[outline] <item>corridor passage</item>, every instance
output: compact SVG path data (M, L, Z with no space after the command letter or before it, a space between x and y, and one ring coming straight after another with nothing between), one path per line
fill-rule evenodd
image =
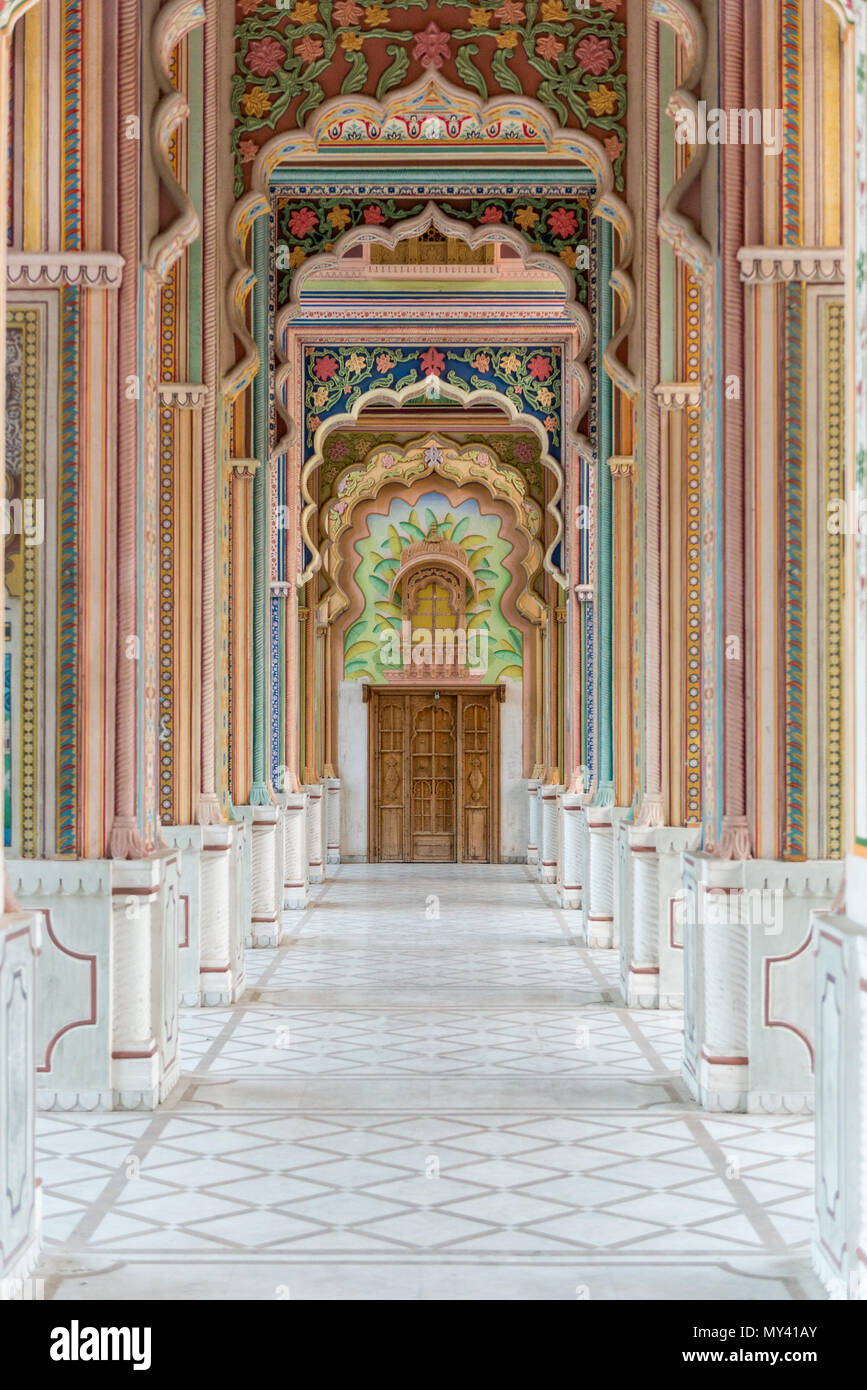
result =
M808 1246L812 1208L812 1125L804 1116L713 1116L697 1110L680 1080L680 1017L670 1013L627 1011L619 1004L617 953L583 950L571 936L571 920L523 866L343 865L318 889L307 912L287 915L283 947L248 953L247 994L234 1008L184 1011L182 1080L158 1113L43 1114L38 1138L47 1242L39 1270L47 1298L370 1299L798 1299L823 1297L810 1272Z

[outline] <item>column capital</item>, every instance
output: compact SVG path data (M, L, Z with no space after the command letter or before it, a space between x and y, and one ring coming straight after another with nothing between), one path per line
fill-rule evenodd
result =
M841 248L786 246L756 246L741 248L738 252L741 280L748 284L810 283L843 285L845 278L845 251Z
M208 392L207 386L201 383L161 381L158 388L160 400L163 406L184 410L199 410L203 408Z
M631 477L634 470L634 458L631 456L617 456L615 455L608 458L608 464L612 477Z
M667 382L658 384L655 388L655 393L659 409L663 411L698 407L701 403L702 394L700 382Z
M241 458L230 458L228 461L228 468L238 478L245 481L249 481L253 479L260 465L259 459Z

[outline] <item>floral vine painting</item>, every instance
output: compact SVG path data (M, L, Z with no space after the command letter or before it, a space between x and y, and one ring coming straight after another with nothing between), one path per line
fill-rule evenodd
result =
M546 106L561 125L582 128L602 143L614 167L617 187L622 189L626 134L626 0L601 0L577 12L563 0L503 0L485 5L468 0L293 0L287 4L256 0L239 0L236 9L235 60L231 99L235 123L232 139L236 197L245 190L246 168L274 132L300 127L312 112L333 96L364 92L380 100L391 90L408 85L426 73L438 73L455 86L471 90L483 98L509 93L531 96Z

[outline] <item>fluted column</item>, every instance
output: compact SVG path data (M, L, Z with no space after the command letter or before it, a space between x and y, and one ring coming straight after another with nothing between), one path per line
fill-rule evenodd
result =
M284 817L284 887L283 906L287 909L299 910L306 906L309 894L307 847L307 796L305 792L284 793L281 799Z
M320 883L325 879L323 837L323 786L319 784L308 784L303 788L307 795L307 851L309 883Z
M276 804L237 808L250 823L251 839L251 929L247 944L254 947L271 947L279 945L281 930L281 915L283 904L283 839L282 812Z
M565 909L580 909L582 904L583 877L582 872L582 827L581 822L584 806L584 794L563 793L560 799L561 847L559 870L560 906Z
M611 948L614 943L614 858L613 829L611 808L595 806L585 807L588 829L584 927L588 947Z
M557 881L559 838L558 813L558 799L564 788L554 784L547 784L540 787L538 795L539 803L539 819L540 837L538 875L541 882L552 884Z
M326 864L340 864L341 825L341 783L339 778L324 778L323 783L325 790Z
M539 861L539 792L541 785L541 779L537 777L529 778L527 783L528 803L528 838L527 863L531 865L537 865Z

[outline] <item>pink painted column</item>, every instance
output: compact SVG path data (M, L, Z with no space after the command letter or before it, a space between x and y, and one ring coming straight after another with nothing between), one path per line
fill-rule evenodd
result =
M746 800L746 741L745 502L744 353L745 312L738 252L744 242L745 151L741 144L719 146L721 215L722 331L724 377L737 377L738 389L735 398L726 390L722 408L723 489L723 635L725 650L722 677L723 723L723 816L717 853L724 858L750 858L752 852ZM721 106L728 111L744 108L745 6L738 0L721 0L719 12ZM729 655L729 644L736 645L736 654ZM755 33L756 42L761 43L761 33Z
M657 21L647 13L645 32L644 119L646 134L645 157L645 236L643 274L644 296L644 349L642 470L644 490L644 564L645 584L644 625L645 677L642 728L644 745L642 801L636 821L640 826L662 826L664 818L662 726L662 667L667 658L661 643L662 621L661 564L664 539L661 526L663 471L660 455L661 443L660 412L656 393L660 372L659 236L659 33Z
M141 21L139 0L118 0L119 39L118 50L118 187L119 249L125 264L119 299L119 321L123 326L118 336L118 409L116 565L117 591L115 741L115 807L108 851L113 858L141 858L146 850L139 824L137 792L138 752L138 677L141 637L138 631L138 420L141 390L140 365L138 359L138 315L140 247L140 176L141 138L131 138L127 120L141 118L141 97L139 73Z
M219 428L218 295L218 241L220 229L217 177L219 158L219 17L217 0L206 0L204 33L203 132L203 269L202 370L206 394L203 417L202 493L201 658L201 781L197 817L200 824L212 824L223 820L217 785L217 525Z

